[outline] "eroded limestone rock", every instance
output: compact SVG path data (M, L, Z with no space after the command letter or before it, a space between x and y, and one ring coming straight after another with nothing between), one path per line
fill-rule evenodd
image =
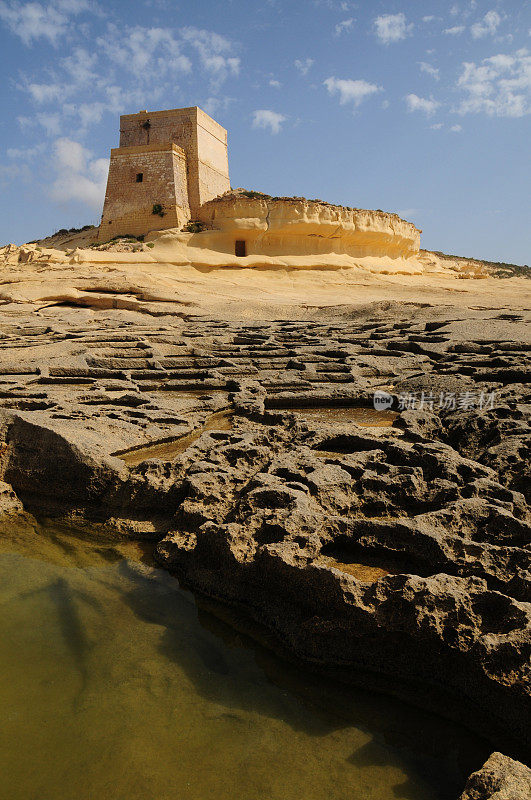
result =
M511 755L524 758L530 706L530 531L526 473L529 397L522 379L526 349L522 315L388 303L334 311L332 320L320 311L303 321L287 320L158 317L111 309L102 316L87 309L4 305L0 329L0 479L7 481L26 509L82 524L89 531L159 538L158 559L193 587L221 600L239 604L273 631L282 646L344 680L358 681L462 719ZM459 407L459 396L476 392L496 395L492 409ZM388 392L394 404L388 415L370 416L374 389ZM423 391L428 401L421 410L400 408L403 398ZM456 407L438 408L439 393L456 395ZM7 505L19 507L11 494Z
M531 771L524 765L509 758L498 752L494 752L480 770L472 774L468 780L460 800L527 800L531 795Z

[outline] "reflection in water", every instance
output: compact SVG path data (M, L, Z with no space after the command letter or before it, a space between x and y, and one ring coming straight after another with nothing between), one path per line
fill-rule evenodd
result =
M31 590L21 595L21 600L40 594L47 595L43 602L47 599L52 603L51 612L55 615L64 645L70 652L73 663L81 678L81 692L86 688L88 681L88 655L90 647L85 629L76 605L81 600L99 609L98 600L89 593L73 589L70 583L63 576L56 579L53 579L45 586Z
M196 605L192 595L180 589L176 580L150 565L146 547L136 542L87 541L60 530L11 527L0 531L0 711L0 796L16 800L95 800L175 800L296 800L392 800L439 800L458 797L466 774L482 764L488 752L466 731L385 697L343 688L283 661L236 629Z

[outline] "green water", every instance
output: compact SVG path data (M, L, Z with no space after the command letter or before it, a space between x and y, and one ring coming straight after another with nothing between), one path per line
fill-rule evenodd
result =
M68 533L42 527L4 527L0 534L0 800L300 800L438 800L458 797L467 773L478 767L489 753L466 731L382 696L339 688L275 657L267 650L197 606L194 597L163 571L153 567L145 545L87 541Z

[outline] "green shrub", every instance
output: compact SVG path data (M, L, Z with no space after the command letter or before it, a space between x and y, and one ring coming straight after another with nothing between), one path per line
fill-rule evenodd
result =
M150 248L153 248L154 247L154 243L152 242L148 242L146 246Z
M195 233L199 233L206 229L206 225L203 221L189 221L181 230L185 232Z
M93 229L96 227L93 225L86 225L79 228L73 227L69 229L62 228L58 230L50 236L63 236L69 234L73 234L82 232Z
M270 195L260 192L252 190L246 190L242 192L241 191L241 195L251 199L269 199Z
M110 242L114 242L121 241L127 243L136 243L137 239L135 236L131 235L127 235L121 234L123 235L117 235L113 237L108 241Z
M154 215L158 215L162 218L164 216L163 207L160 203L154 203L152 209L152 214Z
M143 234L136 237L137 241L142 242L143 242L145 237Z

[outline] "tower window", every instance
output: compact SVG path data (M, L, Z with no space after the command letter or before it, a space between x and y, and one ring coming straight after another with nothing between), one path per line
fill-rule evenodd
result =
M245 257L246 255L246 241L244 240L236 240L235 243L235 255L238 257Z
M136 182L138 183L143 182L143 173L137 173L136 176Z

